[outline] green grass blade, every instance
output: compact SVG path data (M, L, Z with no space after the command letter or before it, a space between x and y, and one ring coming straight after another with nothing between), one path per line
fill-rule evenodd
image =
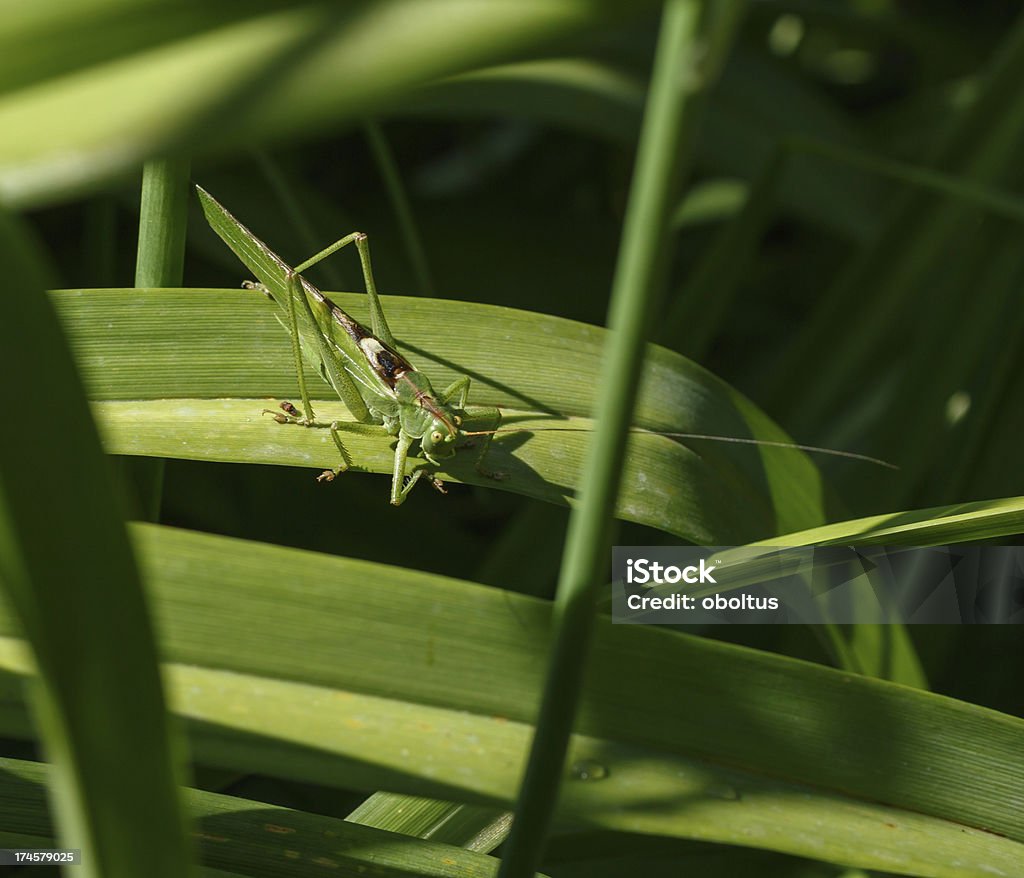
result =
M651 0L625 6L605 0L495 0L486 4L466 4L458 0L395 0L385 3L326 4L308 1L285 8L223 2L179 9L178 37L118 58L115 63L87 63L60 76L0 95L0 130L31 132L31 137L6 138L0 146L0 193L10 205L37 204L96 186L156 155L184 148L193 153L256 145L336 127L341 121L365 118L430 79L509 60L546 43L625 20L653 7ZM66 25L56 17L32 35L41 43L49 32L66 33ZM23 32L15 18L6 34L0 24L0 42L14 43Z
M85 876L182 876L190 874L190 858L175 783L177 773L157 666L154 639L121 512L78 376L24 239L6 214L0 214L0 251L4 260L7 302L4 344L0 345L0 371L7 375L32 375L25 398L46 400L59 414L59 427L51 426L32 437L20 431L4 431L0 440L0 582L34 653L43 684L37 689L37 720L47 756L54 763L54 800L62 845L83 848Z
M728 586L707 584L694 586L689 593L701 596L761 581L765 572L765 561L771 558L780 547L843 545L901 545L924 546L985 540L1024 533L1024 498L1014 497L991 501L986 501L876 516L831 524L805 531L790 533L752 546L765 546L764 553L750 553L747 547L723 550L723 558L728 558L735 573ZM746 571L742 577L737 572L741 570Z
M794 532L765 542L778 546L826 545L833 544L929 546L996 539L1024 534L1024 496L969 502L925 509L883 514L830 524L804 531Z
M349 875L370 874L379 878L484 878L496 872L497 860L433 840L424 841L297 810L199 790L187 790L184 797L204 864L231 870L231 874L259 876L270 874L284 878L303 878L314 872ZM0 760L0 845L14 846L18 837L14 832L34 838L41 847L52 841L53 833L45 806L46 769L40 764L4 758Z
M719 72L715 69L727 45L739 5L723 4L714 10L693 0L670 0L665 4L611 295L607 355L599 376L602 392L595 404L595 433L589 442L581 479L580 502L570 517L554 605L551 650L536 723L537 727L517 799L513 822L499 874L503 878L524 878L536 870L555 809L584 676L593 626L595 587L603 578L609 543L649 330L664 280L673 200L692 153L702 88ZM700 34L702 11L711 19Z
M1012 876L1024 839L1024 762L1019 744L1024 721L951 699L786 658L643 626L614 626L600 617L571 764L604 766L605 778L567 773L563 817L586 827L715 840L903 873L961 878L994 868ZM350 788L375 789L500 806L511 801L530 737L551 623L550 603L414 571L152 526L133 528L153 599L178 710L188 717L195 757L208 764ZM0 676L0 733L23 737L26 729L19 687ZM11 632L11 621L0 616L0 631ZM671 675L649 673L654 668L672 668ZM2 666L16 667L5 650Z
M288 336L274 318L274 307L261 293L238 290L68 291L53 294L82 370L112 453L287 464L322 469L336 464L336 450L326 432L279 425L259 413L277 400L298 398ZM592 427L587 417L598 391L605 331L585 324L511 309L451 301L384 297L384 306L404 352L441 387L461 373L473 378L470 404L501 406L511 427L520 413L538 427ZM620 514L703 543L738 544L823 523L822 486L815 466L802 452L633 435L636 456L628 466ZM786 440L786 435L746 399L702 368L663 348L651 347L634 423L645 429ZM563 505L575 490L587 433L540 432L499 435L492 446L502 469L512 467L513 479L488 486L519 491ZM388 439L354 436L348 438L356 465L375 472L390 472L393 457ZM324 417L345 416L344 408L320 377L308 372L309 389ZM330 293L356 319L367 320L366 295ZM461 453L446 472L449 478L480 481ZM574 368L564 368L570 351Z
M401 233L407 257L411 265L420 294L430 297L435 296L435 289L426 253L406 188L401 177L394 154L379 122L370 120L365 123L364 128L378 172L381 176Z
M191 164L187 158L153 160L145 164L143 174L135 281L136 287L179 287L183 279L188 200L190 193L189 176ZM133 460L118 460L117 465L124 483L130 487L131 514L133 518L151 521L159 521L165 467L163 459L158 458L151 461Z
M191 190L189 183L191 163L186 157L148 161L143 171L139 234L135 280L135 286L141 288L181 287L183 275L188 203Z
M353 822L458 846L473 851L488 853L498 846L507 836L511 821L511 813L506 810L454 803L399 794L378 792L359 805L346 819Z
M579 130L592 136L634 144L639 128L646 88L643 78L629 70L590 58L546 58L486 67L428 83L397 105L397 111L404 115L412 114L443 118L488 117L496 114Z

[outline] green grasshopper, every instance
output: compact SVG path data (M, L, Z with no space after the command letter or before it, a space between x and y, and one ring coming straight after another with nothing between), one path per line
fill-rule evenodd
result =
M374 282L366 234L356 232L346 236L292 269L207 192L197 185L196 189L209 224L259 280L245 283L247 287L260 290L276 303L284 316L277 317L290 334L303 410L283 401L280 412L270 412L280 422L322 427L315 420L302 368L303 357L331 384L358 423L332 421L329 428L342 462L336 468L324 471L318 479L330 480L349 467L348 457L338 431L377 432L382 425L388 434L397 436L390 501L399 506L426 471L421 467L406 475L407 458L414 442L419 441L423 457L434 466L453 456L461 440L483 436L475 468L488 478L503 479L506 474L489 471L481 465L493 435L497 432L502 416L497 408L475 409L471 417L493 421L491 430L464 431L470 382L468 375L458 379L438 395L425 374L416 370L400 352L388 326ZM364 327L304 278L301 273L351 243L357 246L370 306L371 329ZM891 464L865 455L795 443L696 433L658 433L667 437L785 448L858 460L896 469ZM533 427L529 430L574 430L561 427ZM443 491L442 483L432 475L431 484Z
M411 447L418 439L423 457L436 466L454 455L459 442L469 435L484 436L475 464L479 473L499 480L505 475L486 470L481 463L500 420L498 409L477 409L472 417L492 419L495 429L468 434L462 430L470 384L468 375L457 379L441 393L435 392L427 376L414 368L401 353L387 323L375 285L366 235L357 231L342 238L293 269L285 263L205 190L196 186L203 210L212 228L259 280L245 285L262 291L277 304L283 315L278 318L291 337L303 411L287 402L281 404L282 412L272 412L280 423L316 424L303 372L302 357L330 383L358 423L331 422L330 431L342 461L337 468L322 473L320 478L329 480L349 467L348 457L338 431L342 428L356 432L384 430L397 438L390 501L399 506L426 471L421 467L406 475L406 464ZM303 272L349 244L356 244L370 305L371 329L359 323L302 276ZM431 477L436 488L444 490L439 480Z

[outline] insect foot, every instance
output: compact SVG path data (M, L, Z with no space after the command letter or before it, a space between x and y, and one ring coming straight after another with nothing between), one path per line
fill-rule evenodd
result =
M289 423L310 425L310 422L304 416L302 412L289 402L285 401L279 404L281 411L276 411L268 409L263 409L261 414L270 414L277 423L284 424Z
M240 285L244 289L255 290L263 293L269 299L273 300L268 288L263 284L256 281L246 280Z
M338 474L338 472L331 469L327 469L320 473L316 478L316 482L332 482Z

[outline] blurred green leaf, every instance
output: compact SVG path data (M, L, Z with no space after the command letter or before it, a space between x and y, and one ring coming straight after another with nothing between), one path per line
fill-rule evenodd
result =
M520 62L474 70L430 84L408 96L394 111L402 115L456 117L512 117L572 129L632 145L637 137L646 89L645 72L590 58L555 58ZM798 134L851 148L864 148L870 144L835 104L829 103L785 69L739 47L712 90L697 154L699 162L717 173L755 181L782 142ZM824 223L856 241L868 238L885 188L881 182L848 168L802 156L791 163L779 187L779 200L785 207L808 219Z
M3 258L6 296L4 342L0 346L0 372L32 378L21 390L27 400L47 400L57 418L32 436L18 430L0 432L0 586L33 651L41 675L34 691L35 718L47 757L55 765L52 791L62 845L82 849L86 876L187 876L192 872L175 782L179 770L167 721L152 631L121 511L75 367L33 258L36 254L8 214L0 210L0 254Z
M811 431L824 443L866 436L874 453L898 459L907 470L903 478L871 492L857 475L844 472L837 477L857 510L931 502L951 496L942 490L963 440L946 407L957 393L988 395L985 428L999 434L990 419L994 398L1003 398L1013 373L1001 368L997 386L991 383L990 353L1015 345L1021 331L1016 293L1024 270L1020 255L1020 227L995 220L985 209L951 197L914 188L899 198L876 227L870 247L856 254L791 339L776 370L762 373L770 389L767 398L802 434ZM1024 19L1017 13L986 66L920 161L928 168L963 180L965 190L981 187L1004 191L1004 202L1011 198L1019 176L1017 161L1024 135L1024 101L1018 88L1024 66ZM998 493L1019 493L1022 484L1011 477L998 488Z
M0 130L31 132L31 137L6 138L0 145L0 196L10 204L25 205L62 198L100 184L154 156L187 144L192 151L223 150L295 138L377 112L423 81L510 59L552 41L611 24L654 7L651 0L624 6L604 0L497 0L484 4L453 0L391 0L351 3L305 2L251 16L249 5L228 0L225 7L212 2L185 6L192 19L160 2L155 9L175 16L178 38L101 63L104 55L116 55L141 34L110 29L110 45L81 60L96 62L0 95ZM6 33L0 24L0 45L16 43L27 28L40 45L54 32L66 42L72 29L55 14L27 23L16 16ZM87 17L109 5L98 1L84 9ZM37 75L59 72L44 67Z

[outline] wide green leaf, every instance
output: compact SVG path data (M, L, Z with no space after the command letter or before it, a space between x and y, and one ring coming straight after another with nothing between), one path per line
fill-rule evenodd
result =
M614 626L601 617L562 801L562 816L580 825L729 842L908 874L944 876L1011 874L1024 853L1022 721L962 702L789 659L644 626ZM176 710L188 718L194 752L204 763L331 784L498 805L511 801L528 743L549 631L550 605L543 601L413 571L151 526L136 526L135 536L155 605ZM0 732L20 736L26 728L15 676L5 675L0 710ZM5 648L3 667L22 668Z
M157 17L152 28L138 23L106 2L87 3L83 17L95 28L94 12L109 16L113 27L96 29L104 41L68 65L40 64L26 74L11 74L26 86L0 95L0 130L27 133L0 143L0 193L9 203L28 204L65 196L137 166L146 159L184 145L209 150L250 146L314 131L371 114L422 82L492 63L500 63L547 42L618 21L655 5L648 0L626 6L601 0L497 0L484 4L453 0L397 0L345 3L307 2L269 9L230 1L185 5L149 1ZM75 28L59 16L6 16L0 27L0 46L16 46L29 35L38 46L54 33L60 46L75 39ZM169 19L168 40L155 25Z
M275 319L273 305L259 292L234 290L82 290L53 294L88 387L109 450L113 453L299 465L322 469L336 465L338 456L328 431L280 425L260 412L281 398L298 399L288 335ZM473 378L470 404L502 406L506 427L523 431L496 436L488 464L510 475L503 483L484 479L473 471L471 453L457 456L441 475L564 503L571 499L591 424L588 416L596 394L605 332L596 327L534 313L454 301L384 297L388 319L405 353L442 388L460 373ZM729 444L710 440L675 440L643 433L635 435L618 514L699 542L740 543L822 523L821 486L816 468L802 452L784 448ZM745 398L696 364L666 349L651 346L635 421L637 428L784 442L789 438ZM393 461L392 438L381 436L344 436L356 469L390 473ZM347 418L344 407L320 378L309 372L310 389L320 419ZM365 295L330 294L357 319L367 320Z
M43 287L44 278L27 237L7 213L0 210L0 252L5 268L5 338L0 347L0 371L10 377L31 375L31 383L21 385L26 395L48 400L60 414L60 428L47 427L34 437L20 431L3 431L0 441L0 598L8 604L32 649L42 676L33 686L38 734L54 769L53 794L62 842L83 849L85 876L130 876L144 869L153 876L187 876L190 872L184 825L175 786L179 771L158 674L153 633L117 497L74 363ZM136 806L142 797L149 803L145 815Z

